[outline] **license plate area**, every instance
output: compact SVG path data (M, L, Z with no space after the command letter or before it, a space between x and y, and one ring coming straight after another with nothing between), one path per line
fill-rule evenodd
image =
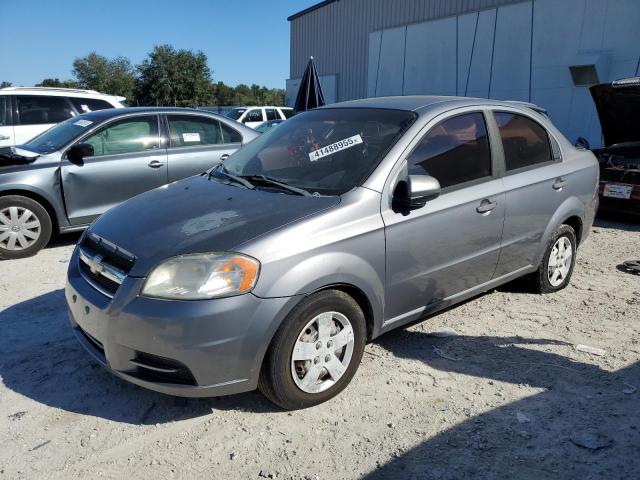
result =
M605 197L623 199L630 199L633 189L633 185L628 185L609 183L604 185L603 196Z

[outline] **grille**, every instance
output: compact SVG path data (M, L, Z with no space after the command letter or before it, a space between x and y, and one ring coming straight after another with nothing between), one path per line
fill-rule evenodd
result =
M126 373L132 376L147 381L161 383L175 384L196 386L197 384L193 375L189 369L183 364L175 360L143 352L136 352L134 359L129 361L137 366L135 370Z
M89 234L81 241L79 256L80 261L79 263L81 275L95 288L107 296L112 297L115 293L135 262L135 257L128 252L107 241L95 234Z

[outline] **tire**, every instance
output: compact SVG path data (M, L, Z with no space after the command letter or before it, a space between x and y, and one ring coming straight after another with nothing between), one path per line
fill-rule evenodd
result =
M361 361L366 341L366 326L363 312L355 300L344 292L336 290L326 290L311 295L303 299L289 314L277 331L269 347L262 366L258 388L270 401L286 410L302 409L322 403L334 397L346 387L353 377ZM330 332L327 337L327 325L331 325ZM294 352L298 359L294 361Z
M49 242L52 232L52 221L46 209L39 203L27 197L15 195L0 197L0 259L13 259L24 258L35 255L39 251Z
M577 250L577 242L574 229L570 225L562 224L554 233L548 245L538 270L529 276L529 284L533 292L543 294L556 292L566 287L569 283L574 269ZM561 260L557 257L555 248L559 247L562 244L571 246L571 257L567 258L565 249L565 258ZM550 264L550 260L553 256L562 263L561 267L554 268ZM556 270L560 270L560 275L556 274ZM558 275L554 282L554 274Z

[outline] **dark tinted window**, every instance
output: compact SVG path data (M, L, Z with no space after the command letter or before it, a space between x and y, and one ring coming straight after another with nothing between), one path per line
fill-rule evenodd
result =
M299 114L269 132L250 142L224 162L225 167L234 175L244 176L263 175L308 191L331 195L339 195L361 184L371 173L388 150L414 121L417 116L412 112L398 110L334 108L336 109L313 110Z
M472 113L458 116L446 120L432 128L424 137L408 159L409 174L422 175L430 175L437 178L443 188L490 176L491 172L491 156L485 120L482 113Z
M234 129L230 127L223 122L219 122L222 130L223 143L227 144L230 143L242 143L242 138L241 134Z
M521 115L503 112L496 112L494 115L499 128L504 150L506 166L507 171L546 162L552 160L552 154L547 131L536 122L526 117Z
M278 113L275 109L265 109L266 116L266 120L269 121L273 120L280 119L280 117Z
M113 108L113 106L107 102L99 99L83 98L72 97L68 99L70 99L77 111L81 114L87 113L92 111Z
M86 138L83 142L91 144L94 148L95 155L103 155L129 153L135 153L159 148L158 121L156 116L145 116L141 117L128 118L110 123L102 129Z
M246 115L243 121L246 122L261 122L263 121L262 110L260 109L251 109Z
M218 120L208 117L189 115L167 115L169 124L171 147L184 147L204 145L213 145L223 143L222 134L220 128L220 123Z
M236 120L242 116L242 114L247 110L244 108L238 108L230 111L226 114L226 116L235 120Z
M0 96L0 126L5 125L7 125L6 105L7 101L6 102L7 97L5 96Z
M19 114L20 124L25 125L58 123L72 117L74 114L71 107L64 97L48 96L35 96L19 95L16 96Z
M281 111L286 119L291 118L294 114L294 113L293 109L286 108L288 109L282 108Z

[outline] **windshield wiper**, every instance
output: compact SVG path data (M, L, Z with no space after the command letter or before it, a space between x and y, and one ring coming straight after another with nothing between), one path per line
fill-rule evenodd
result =
M213 169L209 173L209 177L210 179L214 172L218 172L230 179L242 185L248 189L255 189L255 186L248 180L246 178L237 176L230 173L222 163L220 163L219 166Z
M303 189L292 186L280 181L267 177L261 174L259 175L251 175L241 177L244 179L248 179L254 182L256 181L260 181L266 184L272 185L299 195L304 196L312 196L311 193Z

